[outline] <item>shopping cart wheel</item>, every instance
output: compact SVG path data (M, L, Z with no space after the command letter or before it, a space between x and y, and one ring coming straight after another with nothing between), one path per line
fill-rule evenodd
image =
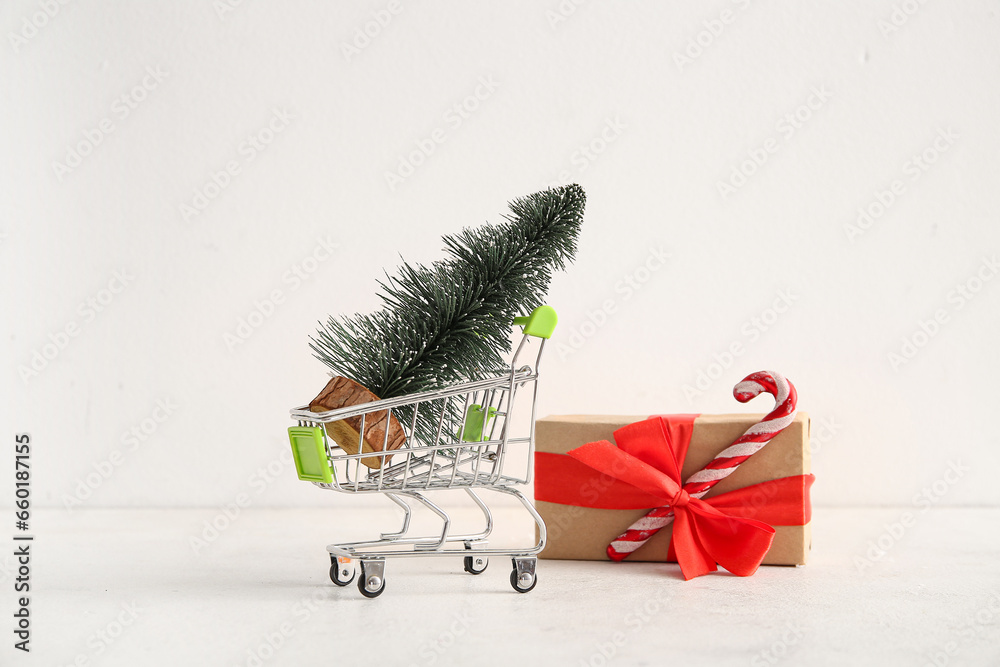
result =
M353 582L356 575L355 571L349 560L341 564L336 557L331 557L331 566L329 574L332 582L341 587L346 586Z
M510 582L515 591L522 593L526 593L532 590L537 583L537 576L535 572L535 566L536 560L533 558L512 558L513 564L513 570L510 576Z
M465 571L471 574L476 575L480 574L486 570L489 562L487 557L480 556L466 556L464 559L464 567Z
M361 561L361 576L358 581L358 587L363 596L369 598L374 598L378 596L383 592L385 587L384 574L384 561Z

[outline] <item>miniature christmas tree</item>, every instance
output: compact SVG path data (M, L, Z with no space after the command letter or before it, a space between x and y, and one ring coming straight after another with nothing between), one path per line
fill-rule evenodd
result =
M576 184L545 190L513 201L503 223L472 228L443 237L447 258L428 265L403 263L397 274L380 283L383 306L374 313L331 318L310 341L316 357L337 375L310 406L322 409L414 393L490 375L505 365L505 358L510 352L511 321L541 304L553 273L573 260L585 205L585 192ZM402 428L393 423L381 425L390 430L390 440L402 442ZM380 447L385 431L373 432Z

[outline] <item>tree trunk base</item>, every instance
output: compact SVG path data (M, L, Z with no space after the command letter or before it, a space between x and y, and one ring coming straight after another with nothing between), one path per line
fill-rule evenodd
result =
M340 448L349 454L358 454L360 442L362 453L387 451L391 451L402 447L406 439L403 428L394 415L388 419L389 411L384 410L367 414L364 419L364 438L361 438L362 416L351 417L326 424L326 432ZM319 395L310 402L309 409L313 412L322 412L379 400L376 395L361 385L346 377L338 376L331 379ZM375 470L390 463L391 455L362 458L360 463Z

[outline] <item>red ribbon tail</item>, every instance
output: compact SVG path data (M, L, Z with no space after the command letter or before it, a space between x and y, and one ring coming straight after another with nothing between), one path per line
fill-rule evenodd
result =
M772 544L775 534L774 528L765 523L752 519L724 515L708 505L691 503L691 519L692 531L704 555L733 574L739 576L750 576L757 570ZM678 546L677 553L679 563L684 554ZM700 570L694 576L705 573Z
M675 516L672 539L672 546L676 549L677 560L685 581L717 570L716 562L701 543L697 534L698 530L692 516L692 513L685 510L675 511Z

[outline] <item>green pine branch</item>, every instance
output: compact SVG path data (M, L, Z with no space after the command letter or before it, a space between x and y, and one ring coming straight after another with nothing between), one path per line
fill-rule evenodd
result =
M585 205L585 192L576 184L545 190L513 201L503 223L466 229L443 238L447 258L428 265L403 263L396 274L380 282L382 307L373 313L329 318L309 343L315 355L335 373L353 379L380 397L389 398L489 376L509 363L511 320L541 305L554 271L563 269L574 257Z

